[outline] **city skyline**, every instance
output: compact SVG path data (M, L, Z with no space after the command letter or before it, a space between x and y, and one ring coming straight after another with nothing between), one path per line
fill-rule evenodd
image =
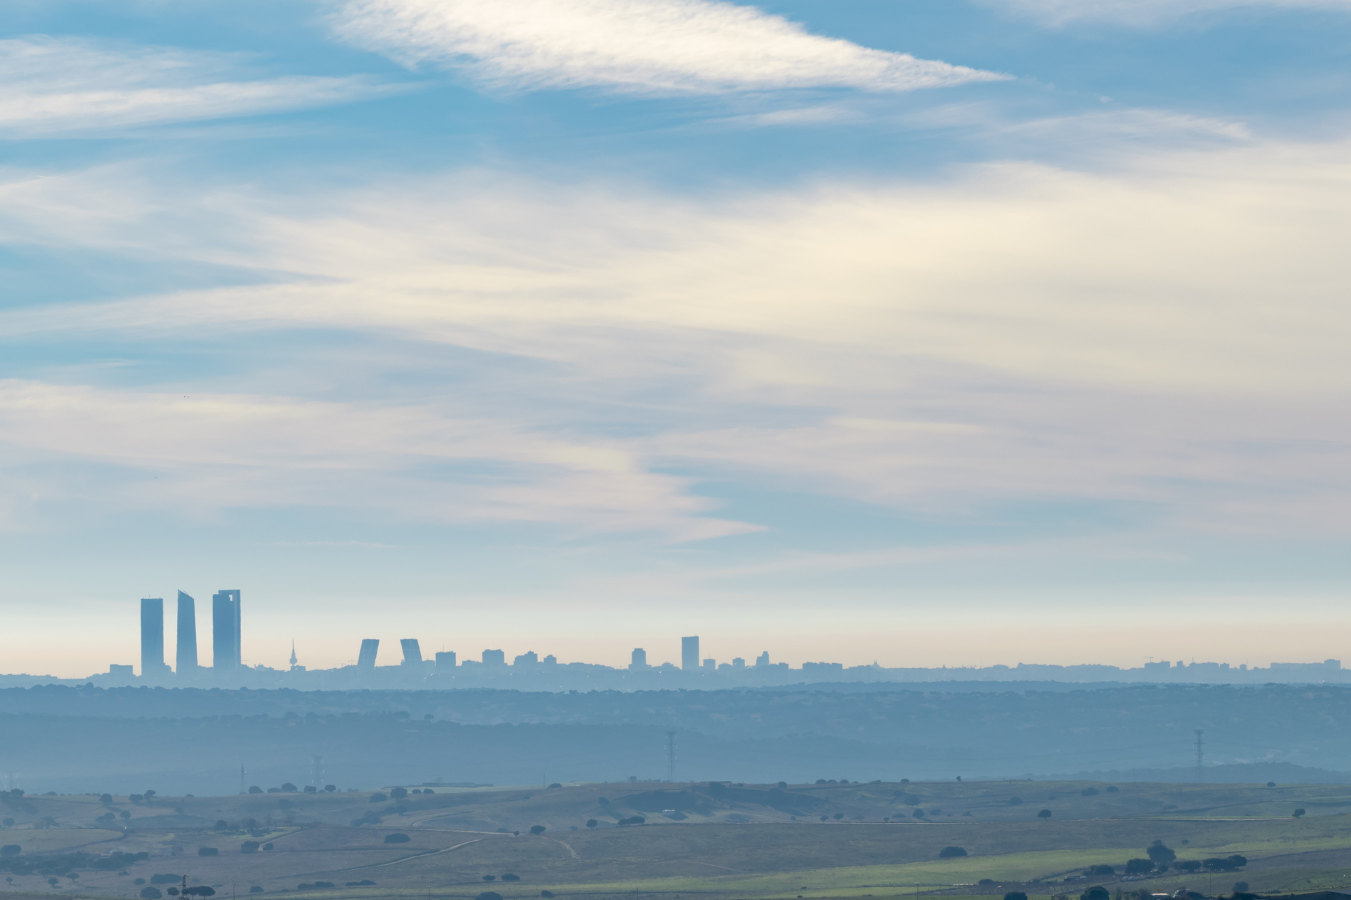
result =
M1224 0L1185 2L659 0L560 2L530 30L484 3L452 2L456 17L424 19L423 0L138 4L56 0L0 7L0 69L15 101L0 110L0 284L0 565L7 575L0 661L73 673L128 633L120 605L204 583L254 585L245 653L282 661L294 636L317 666L346 661L375 604L392 632L490 646L511 622L524 645L616 665L666 635L701 630L744 653L936 665L1017 661L1340 658L1351 633L1351 440L1344 234L1351 231L1346 158L1345 3Z

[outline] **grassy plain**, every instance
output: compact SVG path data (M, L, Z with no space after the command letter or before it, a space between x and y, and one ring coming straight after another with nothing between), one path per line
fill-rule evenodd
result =
M395 800L387 792L269 793L219 797L155 797L148 802L124 797L52 796L0 799L0 814L16 821L0 833L0 844L18 844L27 858L74 852L89 854L68 873L8 875L6 900L60 895L137 897L152 874L183 876L216 889L218 898L295 893L307 900L378 900L475 897L487 889L513 900L548 892L574 900L591 897L731 898L997 896L1016 887L1036 900L1102 883L1113 892L1195 890L1211 896L1229 892L1239 880L1264 893L1351 887L1351 787L1050 782L958 782L913 784L737 785L598 784L461 790L441 787ZM1189 875L1175 871L1141 881L1082 876L1092 864L1120 867L1160 839L1185 860L1243 854L1250 862L1241 873ZM148 854L148 858L116 870L100 869L90 861L113 851ZM963 847L966 857L939 859L947 846ZM245 840L272 845L272 850L244 851ZM391 834L407 835L408 841L386 843ZM616 823L642 815L641 826ZM198 856L202 847L217 849L218 855Z

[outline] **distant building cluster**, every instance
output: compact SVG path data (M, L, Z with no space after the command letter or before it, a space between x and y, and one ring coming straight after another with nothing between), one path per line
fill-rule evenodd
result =
M181 677L193 676L199 672L195 599L181 590L177 596L176 665L172 670L165 661L164 618L164 602L162 598L145 598L140 601L141 678L153 681L160 681L175 673ZM241 590L225 589L214 594L212 600L212 670L217 673L239 673L242 669L242 637ZM114 665L110 666L109 675L131 677L133 673L131 665Z
M890 668L874 665L847 667L837 662L805 662L795 668L783 662L771 662L769 651L761 652L749 666L742 656L723 662L702 656L699 636L683 636L680 641L680 663L650 664L646 648L633 648L627 668L575 662L563 664L552 654L541 657L533 649L514 656L509 663L504 649L483 649L477 658L460 658L455 651L439 651L425 659L418 638L400 638L398 663L378 666L380 638L362 639L355 664L326 670L308 670L300 664L293 645L289 670L242 664L241 591L227 588L212 595L212 667L203 669L198 663L195 601L189 594L178 592L176 667L172 670L165 662L164 599L144 598L140 605L141 645L140 679L148 683L168 683L169 679L209 678L215 684L264 687L280 685L339 689L365 686L512 687L529 690L654 689L694 686L767 686L817 682L882 682L911 683L957 681L1137 683L1341 683L1344 671L1336 658L1317 663L1272 663L1266 668L1210 662L1149 662L1134 670L1102 665L1063 666L1027 664L973 668ZM137 677L131 665L112 665L105 678L125 683Z

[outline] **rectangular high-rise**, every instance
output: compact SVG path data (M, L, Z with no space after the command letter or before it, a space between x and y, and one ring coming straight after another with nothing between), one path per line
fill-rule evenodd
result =
M228 589L220 591L213 595L212 619L213 623L213 668L219 671L235 671L239 669L242 661L241 650L241 591Z
M360 669L373 669L375 666L380 641L377 639L363 639L361 643L357 665Z
M164 654L163 598L143 598L140 603L141 649L141 677L146 677L161 674L165 667Z
M401 639L400 642L403 655L402 666L421 667L423 662L418 639Z
M682 637L682 669L686 671L694 671L698 669L700 660L699 657L699 636Z
M181 675L189 674L198 667L197 642L197 635L195 617L195 599L180 590L177 599L177 619L176 670Z

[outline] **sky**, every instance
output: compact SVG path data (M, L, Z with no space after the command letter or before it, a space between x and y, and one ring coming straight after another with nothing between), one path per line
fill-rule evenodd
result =
M213 591L242 590L244 662L283 667L293 641L311 669L354 662L360 638L409 638L474 659L486 647L622 666L637 645L655 662L679 659L679 636L700 634L706 656L913 666L1216 660L1237 664L1351 658L1351 302L1351 0L786 0L755 5L694 0L130 0L126 3L9 0L0 11L0 565L4 575L0 671L81 676L138 660L138 599L155 596L195 595L206 664Z

